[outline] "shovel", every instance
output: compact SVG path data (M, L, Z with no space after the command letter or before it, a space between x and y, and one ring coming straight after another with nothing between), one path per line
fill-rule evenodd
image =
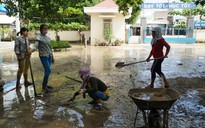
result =
M79 80L77 80L68 76L64 76L67 78L76 82L81 83L83 82Z
M125 66L127 66L139 63L148 62L145 60L142 61L134 62L126 64L123 62L119 62L114 66L119 69ZM154 59L150 59L150 61L152 60L156 60Z
M73 78L66 76L65 77L76 82L81 83L83 82L81 81L77 80ZM72 101L76 98L74 96L74 99L72 97L69 101L68 99L68 102ZM84 92L83 97L84 99L86 97Z
M134 62L126 64L123 63L125 62L118 62L115 66L115 67L120 69L121 68L125 66L127 66L139 63L148 62L145 60L142 61ZM169 58L167 56L163 56L163 57L151 59L148 60L150 61L164 58Z
M29 64L31 76L33 86L34 92L34 96L37 97L39 96L42 97L42 95L37 94L36 91L35 83L33 75L32 66L31 65L30 56L29 59ZM27 42L25 37L25 42L27 53L28 51L27 46Z

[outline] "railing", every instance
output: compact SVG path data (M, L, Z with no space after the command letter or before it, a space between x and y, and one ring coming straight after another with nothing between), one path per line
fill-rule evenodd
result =
M162 35L165 36L186 36L188 34L193 35L193 37L196 37L196 31L194 29L188 28L166 28L168 29L164 28L162 30L161 28ZM152 34L150 27L149 29L148 27L145 31L145 35L147 36L151 36Z
M193 30L195 29L187 28L167 28L169 29L163 28L165 29L161 29L162 35L167 42L170 43L195 43L196 41L196 37L197 31ZM149 29L146 29L144 34L146 35L144 39L144 43L150 43L152 38L152 34L151 29L147 28Z

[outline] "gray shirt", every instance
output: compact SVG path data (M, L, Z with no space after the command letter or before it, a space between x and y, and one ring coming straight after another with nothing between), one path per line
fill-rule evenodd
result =
M22 60L23 59L24 59L28 57L29 55L28 56L27 52L30 48L30 44L28 38L22 37L24 36L20 36L16 38L14 47L14 51L16 55L20 55Z
M38 49L39 53L39 56L42 57L49 57L49 55L52 56L51 40L47 35L46 35L41 34L37 35L36 40L34 47L33 51L34 49L34 51Z

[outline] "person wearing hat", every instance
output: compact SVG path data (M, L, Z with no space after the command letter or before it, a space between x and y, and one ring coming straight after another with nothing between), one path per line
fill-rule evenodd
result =
M99 102L102 100L102 101L106 101L108 100L110 96L108 88L106 84L102 81L96 77L92 74L91 73L88 67L81 67L79 71L79 75L80 77L83 81L79 90L75 92L73 96L70 100L71 101L73 101L77 95L81 94L85 94L88 93L88 94L93 100L87 104L93 104L96 109L100 109L102 106L103 105Z
M153 37L151 42L152 48L148 57L146 60L148 62L149 62L151 57L153 56L154 60L155 59L152 65L151 70L151 82L149 86L146 86L152 88L154 87L154 82L156 77L156 73L161 77L164 83L164 87L167 88L169 87L169 84L165 76L161 70L161 65L165 57L166 59L170 50L170 45L166 42L162 36L161 29L160 27L153 27L152 30L152 37ZM163 52L163 47L167 48L166 49L165 55Z
M32 52L36 51L38 48L39 54L39 56L42 64L44 68L44 76L42 86L42 91L43 93L47 93L51 91L48 89L53 89L53 87L52 86L48 86L48 81L51 71L51 63L54 63L54 59L52 50L51 45L51 41L50 36L49 38L46 34L48 33L48 26L46 24L42 24L41 26L40 24L40 33L41 34L37 35L34 47L32 50Z
M27 87L33 83L31 83L28 81L28 77L29 61L31 53L30 50L30 45L29 41L27 37L28 37L28 29L24 27L23 26L20 30L20 36L17 37L15 41L14 51L17 57L18 63L17 79L16 84L16 89L19 90L21 88L20 84L20 80L23 72L24 80L24 86Z

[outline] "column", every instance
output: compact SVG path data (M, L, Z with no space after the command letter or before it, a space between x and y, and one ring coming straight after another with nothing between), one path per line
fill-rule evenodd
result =
M147 22L146 17L141 17L140 31L140 43L143 44L144 42L144 40L146 36Z
M193 38L194 28L194 18L192 17L188 17L187 20L187 24L186 37L189 38Z

